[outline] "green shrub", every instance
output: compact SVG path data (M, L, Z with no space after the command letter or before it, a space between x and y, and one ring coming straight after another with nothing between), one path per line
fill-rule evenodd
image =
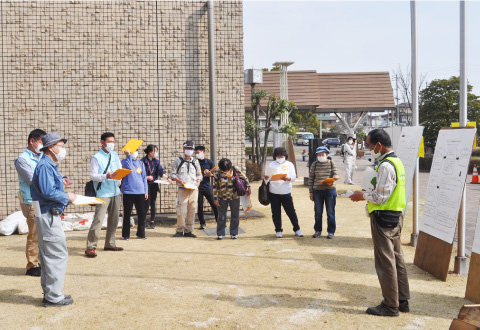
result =
M472 155L472 157L480 157L480 148L473 148ZM477 166L480 165L480 164L477 164Z
M267 156L273 156L273 147L269 147L271 146L267 147ZM250 147L246 147L245 149L246 155L250 156L252 151L252 148ZM260 150L261 150L260 154L262 154L263 153L264 147L261 147Z
M246 161L246 175L249 181L257 181L261 179L261 172L257 164L252 162L253 161Z
M425 157L423 158L419 158L419 171L422 172L430 172L431 167L433 159L433 155L425 155ZM480 157L476 156L472 156L468 167L468 172L470 175L473 171L473 165L476 164L478 169L479 166L480 168Z

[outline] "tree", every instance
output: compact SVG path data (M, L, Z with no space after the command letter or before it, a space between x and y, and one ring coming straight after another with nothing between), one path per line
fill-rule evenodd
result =
M422 103L419 110L420 125L425 126L424 133L424 140L425 146L431 147L435 147L436 141L440 128L450 126L452 122L459 122L459 98L460 82L459 77L454 76L449 79L441 79L433 80L426 88L421 91ZM480 116L480 102L479 97L471 93L467 94L467 115L468 121L475 121L479 126ZM468 84L468 92L472 91L472 86Z
M266 121L264 129L264 147L259 166L264 174L264 168L267 155L267 146L269 134L272 131L277 131L283 133L291 134L294 130L292 123L288 123L279 129L273 126L272 122L275 118L279 118L282 114L291 112L297 108L294 102L286 100L280 98L274 94L270 94L269 96L267 105L265 110L262 110Z
M294 124L300 129L307 132L312 132L315 134L319 133L319 122L317 118L315 113L307 110L295 110L290 114L289 119L290 117L290 122ZM326 122L323 122L324 129L326 127Z
M406 67L404 72L399 64L397 70L393 70L392 77L395 77L396 81L396 86L394 86L399 88L398 94L396 90L396 98L397 104L404 103L408 106L410 110L410 114L412 114L412 106L413 108L412 102L411 73L410 69L408 65ZM427 75L423 74L420 74L418 85L418 91L420 96L421 87L425 81ZM419 97L419 105L421 102L421 97Z
M251 98L251 105L254 116L252 124L248 122L245 124L250 125L252 137L252 161L258 163L260 158L260 140L259 135L261 128L259 121L259 117L260 105L261 101L267 97L266 91L262 89L258 90L252 87L251 93L252 97Z

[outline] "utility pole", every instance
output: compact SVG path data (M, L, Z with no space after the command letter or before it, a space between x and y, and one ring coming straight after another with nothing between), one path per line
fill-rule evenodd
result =
M466 36L466 1L460 1L460 78L459 127L466 127L467 123L467 84L466 69L467 65L466 46L467 41ZM457 236L458 234L457 255L455 258L454 272L460 274L468 274L467 260L465 252L466 202L466 188L464 185L459 214Z
M419 126L418 103L418 89L417 84L418 80L417 69L417 34L416 27L417 29L416 8L416 0L410 1L411 15L411 75L412 109L412 126ZM415 248L417 244L419 231L418 227L419 221L419 202L418 198L419 192L419 162L417 157L413 181L413 188L412 186L413 194L413 225L410 244Z
M208 47L209 69L209 92L210 114L210 157L214 164L218 163L217 162L217 130L216 126L217 122L216 115L216 90L215 71L216 73L215 64L215 37L214 10L214 1L212 0L207 1L208 19Z

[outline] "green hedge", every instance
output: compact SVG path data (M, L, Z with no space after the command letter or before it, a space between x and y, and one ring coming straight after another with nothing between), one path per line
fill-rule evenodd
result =
M267 147L267 156L273 156L273 147ZM245 150L247 156L251 155L251 152L252 148L250 147L246 147ZM259 148L261 149L261 154L263 153L264 147Z
M425 155L425 157L423 158L419 158L419 171L424 172L430 172L431 167L433 159L433 155ZM468 169L468 173L471 174L473 171L473 165L476 164L478 169L479 166L480 168L480 157L472 154L469 165ZM480 148L475 148L474 151L476 151L476 150L480 152Z

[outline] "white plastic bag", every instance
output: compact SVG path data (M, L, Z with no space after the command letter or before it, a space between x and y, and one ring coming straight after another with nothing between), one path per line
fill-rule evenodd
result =
M73 223L73 229L74 231L85 230L89 230L93 221L94 215L94 213L86 213L84 214L78 214L80 220Z
M62 227L64 231L65 232L69 231L73 231L73 223L66 221L62 221Z
M17 230L20 235L28 234L29 230L28 225L25 217L24 219L20 220L18 224Z
M0 221L0 235L5 235L7 236L12 234L16 231L18 227L18 223L23 219L27 219L23 216L22 211L18 211L8 216L4 220Z

